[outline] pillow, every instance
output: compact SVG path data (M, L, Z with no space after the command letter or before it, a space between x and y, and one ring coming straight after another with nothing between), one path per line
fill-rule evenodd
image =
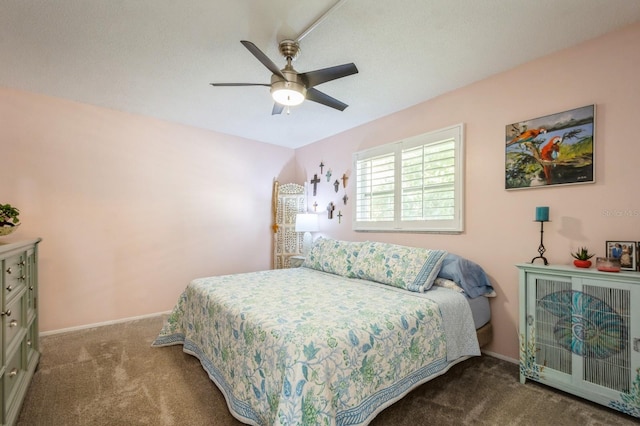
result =
M357 278L373 281L416 292L423 292L431 288L447 252L442 250L431 250L423 248L417 248L377 242L367 242L362 244L354 269Z
M464 290L453 281L439 277L437 277L434 281L433 287L434 286L441 287L453 290L460 293L464 293Z
M302 266L350 278L356 277L352 270L354 262L358 255L362 243L358 242L351 242L328 239L320 237L314 243Z
M458 255L450 253L445 256L438 275L439 277L453 281L465 290L467 297L472 298L483 296L490 297L495 296L494 290L484 270L477 264Z

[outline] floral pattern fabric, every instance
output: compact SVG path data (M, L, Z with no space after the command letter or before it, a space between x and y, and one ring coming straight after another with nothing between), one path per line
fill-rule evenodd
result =
M318 238L314 243L302 266L313 269L352 278L356 276L353 270L353 266L363 243L336 240L325 238Z
M447 252L442 250L432 250L424 248L417 248L377 242L369 242L362 245L354 267L356 277L363 279L377 282L416 292L423 292L430 289L439 272Z
M208 374L222 391L233 414L241 421L256 425L367 424L381 408L389 405L414 387L445 370L456 360L447 357L451 339L465 343L459 357L478 355L479 351L469 307L463 295L440 288L438 303L445 304L447 297L467 310L462 316L457 306L453 317L466 318L465 323L447 327L440 312L450 316L454 308L443 309L426 294L412 292L370 282L345 278L305 268L296 268L196 279L186 288L153 345L160 346L184 344L184 351L198 357Z

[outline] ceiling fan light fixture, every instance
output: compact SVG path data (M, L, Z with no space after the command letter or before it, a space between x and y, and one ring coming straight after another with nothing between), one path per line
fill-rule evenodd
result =
M286 89L281 89L279 90L273 90L272 95L274 101L282 105L289 106L295 106L300 104L305 100L304 96L300 93L294 90Z
M300 104L305 100L306 92L306 88L302 84L295 82L279 81L273 83L271 87L271 93L272 97L276 103L286 106L295 106Z

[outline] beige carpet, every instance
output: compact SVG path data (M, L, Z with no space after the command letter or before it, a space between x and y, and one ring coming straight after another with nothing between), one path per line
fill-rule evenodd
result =
M43 337L41 341L42 357L23 406L18 425L56 426L75 425L242 425L230 415L224 399L195 358L182 352L182 346L159 348L149 347L162 327L163 317L156 317L114 325ZM455 366L445 375L419 387L403 399L382 412L372 421L371 425L624 425L638 424L634 419L625 415L534 383L519 384L517 365L486 356L471 359Z

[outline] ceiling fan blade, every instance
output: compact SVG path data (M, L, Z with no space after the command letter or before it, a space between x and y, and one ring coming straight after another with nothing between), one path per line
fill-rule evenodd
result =
M272 115L276 115L281 114L284 109L284 105L279 104L274 102L274 105L272 111Z
M282 78L283 80L287 81L287 80L281 71L256 45L249 41L243 40L241 42L260 62L274 74Z
M263 86L270 87L270 84L250 83L210 83L210 85L218 87L247 86Z
M325 105L338 110L343 111L348 105L328 95L313 88L307 89L306 99L312 101Z
M358 70L354 63L350 63L317 70L298 74L302 77L306 84L307 88L311 88L315 86L326 82L358 73Z

